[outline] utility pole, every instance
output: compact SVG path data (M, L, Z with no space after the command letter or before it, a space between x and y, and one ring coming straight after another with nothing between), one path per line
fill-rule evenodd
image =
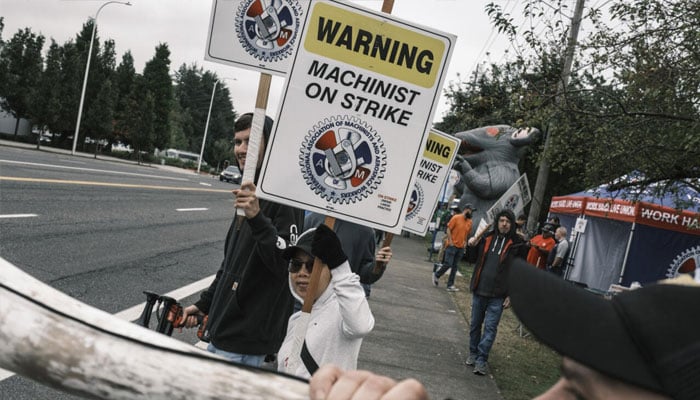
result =
M551 138L554 131L555 124L551 124L547 131L543 153L544 157L541 161L533 194L532 201L527 224L527 231L531 232L535 230L544 197L545 190L548 182L550 167L546 158L551 142ZM571 26L564 57L564 62L561 74L560 84L558 89L557 104L560 100L561 94L565 93L569 79L580 26L582 18L585 0L577 0Z

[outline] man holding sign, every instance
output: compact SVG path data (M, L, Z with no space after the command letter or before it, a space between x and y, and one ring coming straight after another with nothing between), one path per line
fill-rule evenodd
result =
M196 326L196 315L209 314L205 335L210 337L209 351L237 362L260 367L266 355L276 353L283 341L288 319L293 310L293 300L289 293L287 264L282 254L288 243L294 242L303 222L303 213L298 209L258 199L256 195L256 185L250 181L244 181L239 189L232 191L236 196L235 207L244 211L245 217L243 223L234 218L226 238L223 261L215 279L207 290L202 293L199 301L183 310L183 317L186 327ZM253 117L252 112L241 116L234 125L234 152L239 168L244 169L247 157L248 143ZM257 165L257 171L262 161L261 156L268 141L273 123L271 118L265 117L262 140Z

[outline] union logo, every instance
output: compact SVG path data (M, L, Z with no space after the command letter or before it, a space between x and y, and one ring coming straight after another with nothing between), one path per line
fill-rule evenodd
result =
M321 121L310 130L304 139L300 151L300 167L305 181L316 194L330 202L344 204L354 203L368 197L380 185L386 170L386 153L384 144L376 131L365 122L355 117L345 116L336 116Z
M673 260L668 269L666 275L667 278L673 278L682 273L693 273L700 264L700 245L695 247L691 247L684 251Z
M417 181L414 185L414 189L412 190L405 219L408 221L412 219L417 216L424 203L424 193L423 189Z
M247 53L259 60L266 62L277 61L284 59L291 55L300 32L300 16L303 10L298 0L246 0L241 2L236 13L235 23L236 35Z

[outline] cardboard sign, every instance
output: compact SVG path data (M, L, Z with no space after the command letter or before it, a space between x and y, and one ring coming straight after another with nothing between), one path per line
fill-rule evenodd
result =
M300 40L302 27L311 0L213 0L205 56L205 60L282 76L286 76L290 67L295 50Z
M523 213L524 208L531 201L531 194L526 174L523 174L499 199L486 213L486 218L488 223L493 222L497 213L504 209L509 209L517 216Z
M451 169L461 142L458 138L436 130L431 130L417 172L416 177L409 201L403 229L422 236L426 234L435 209L445 183L449 180Z
M423 152L455 40L454 36L396 19L392 16L335 0L319 0L312 3L301 40L286 84L275 127L268 146L257 193L259 197L394 233L400 233L408 205L408 198Z

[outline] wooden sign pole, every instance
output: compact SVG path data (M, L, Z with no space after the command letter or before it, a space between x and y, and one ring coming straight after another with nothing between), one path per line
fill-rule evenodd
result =
M266 73L261 73L259 83L251 129L242 180L242 182L249 181L254 181L257 168L259 152L260 147L263 140L263 132L271 82L271 75ZM244 216L243 210L238 209L236 212L239 218ZM268 146L268 143L263 144Z

